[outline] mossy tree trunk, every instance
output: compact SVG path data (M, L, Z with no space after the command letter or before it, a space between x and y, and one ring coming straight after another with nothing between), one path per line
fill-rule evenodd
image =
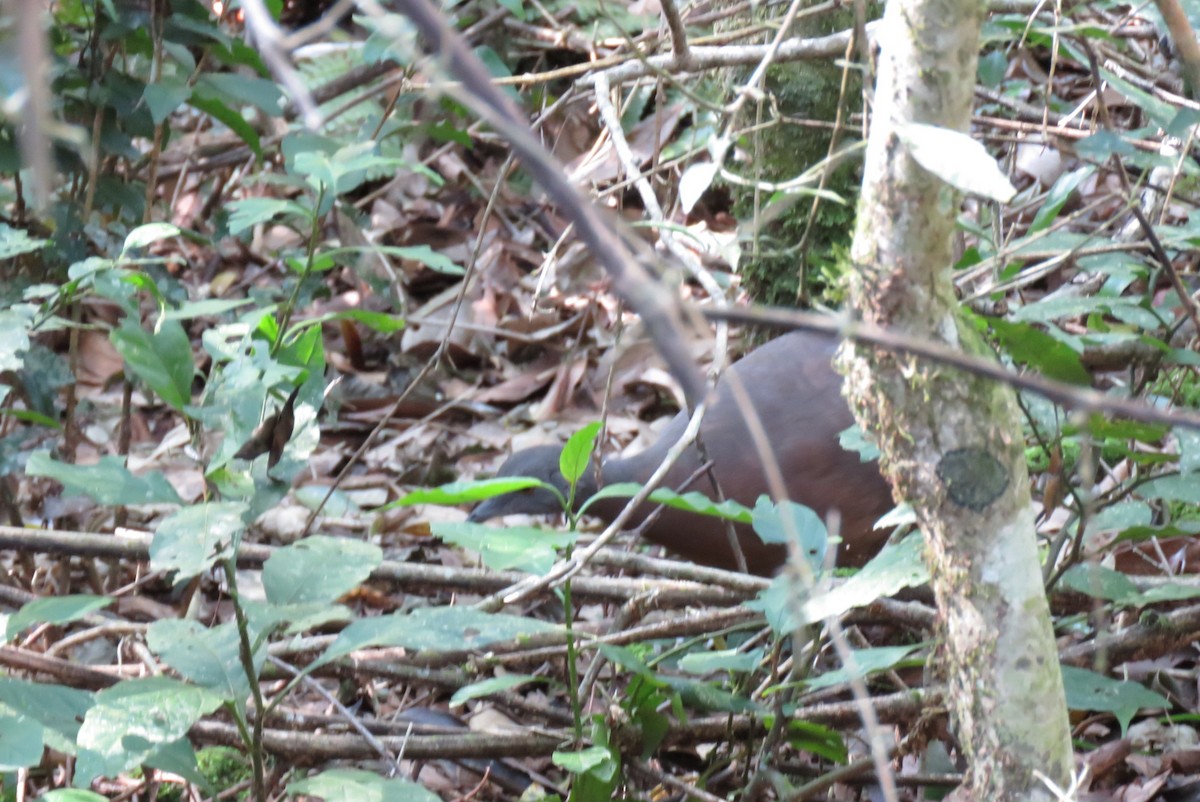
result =
M844 352L848 393L864 428L879 434L885 472L913 507L929 542L928 553L944 630L947 680L957 735L971 768L964 798L993 802L1053 798L1034 773L1035 769L1062 786L1071 774L1072 754L1060 671L1039 568L1020 420L1012 388L908 356L860 347ZM976 333L959 313L950 279L954 219L959 210L960 194L918 166L901 138L905 125L914 121L966 132L969 123L983 5L971 0L891 0L885 15L878 83L868 142L863 189L852 253L856 268L850 290L855 308L865 322L946 342L974 354L986 353Z

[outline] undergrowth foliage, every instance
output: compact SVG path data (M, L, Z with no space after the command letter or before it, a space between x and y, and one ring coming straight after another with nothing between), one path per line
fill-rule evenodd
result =
M455 405L484 416L515 400L529 330L579 337L621 316L609 302L575 314L595 292L554 286L542 306L531 301L526 274L570 239L492 134L421 76L435 73L403 17L373 9L331 23L325 47L293 48L294 66L324 118L314 131L233 12L186 0L134 4L69 0L49 7L46 113L24 119L9 105L0 133L0 403L0 502L10 524L6 675L0 678L0 757L6 792L18 781L49 798L99 798L171 776L211 794L238 785L257 801L287 792L330 799L439 797L402 773L405 759L542 757L508 786L501 762L480 769L514 798L536 779L579 801L637 794L678 779L722 793L770 786L781 796L857 752L852 707L833 694L870 675L905 749L918 749L921 700L904 678L930 654L932 616L922 607L861 609L925 579L918 536L898 541L863 570L835 585L822 573L825 523L795 505L745 507L663 488L652 501L753 525L762 537L813 555L814 587L687 571L672 579L576 575L543 594L547 607L507 593L575 555L588 499L562 498L567 530L477 525L431 515L433 535L476 556L433 560L434 546L389 517L550 484L521 479L469 480L395 493L392 469L360 427L407 417L412 431ZM1109 8L1078 6L1073 20L997 12L988 21L977 124L992 153L1006 156L1021 192L1008 206L968 201L956 278L970 316L1010 367L1163 405L1194 405L1196 305L1177 273L1197 244L1190 132L1198 112L1160 96L1147 71L1171 78L1144 27L1127 36ZM1047 584L1077 607L1081 596L1110 614L1192 602L1194 582L1143 582L1132 574L1191 566L1200 502L1200 436L1188 429L1069 414L1043 398L1025 395L1028 453L1042 495ZM528 108L547 109L548 142L597 186L616 186L620 171L579 144L593 133L568 101L594 53L631 63L630 40L660 23L640 6L550 3L551 28L531 3L478 1L453 10L486 65ZM702 204L672 218L735 284L739 236L802 202L814 219L840 221L854 201L827 190L748 184L755 125L742 119L722 146L719 107L670 80L631 92L624 128L642 134L639 157L674 186L689 163L707 167L696 197L718 206L723 184L754 187L753 220ZM1083 654L1063 667L1070 707L1098 715L1079 735L1092 743L1149 729L1145 711L1195 708L1194 691L1119 680ZM397 391L373 408L347 377L388 373L403 329L416 320L454 347L437 351L448 390L409 416ZM447 702L457 710L505 710L512 736L440 735L391 720L402 707ZM1096 79L1123 98L1104 130L1072 126L1068 114ZM832 665L819 624L840 615L863 616L851 666ZM471 408L482 351L473 337L494 336L511 372ZM563 476L573 489L587 468L599 427L587 426L564 450ZM28 155L42 146L56 175L46 207L33 204ZM338 484L338 472L369 465L380 492L357 494ZM1104 626L1078 616L1062 618L1063 634L1091 640ZM1066 156L1039 138L1048 121L1074 142ZM1033 69L1053 50L1058 84ZM438 422L417 455L435 463ZM1168 621L1176 641L1189 641L1183 616ZM672 614L692 604L719 608L692 616ZM638 487L607 486L602 494L633 496ZM472 335L446 333L455 314ZM80 532L51 545L48 529ZM469 461L484 438L456 449ZM431 358L419 336L405 350ZM286 737L299 729L311 754ZM655 604L669 614L642 623ZM830 164L854 157L853 141ZM333 724L310 709L339 711ZM485 277L466 285L467 265Z

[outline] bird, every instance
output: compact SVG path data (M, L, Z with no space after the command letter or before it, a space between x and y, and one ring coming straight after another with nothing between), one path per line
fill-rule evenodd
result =
M841 392L842 378L831 366L836 344L832 339L808 332L791 332L761 345L733 364L719 380L702 423L700 438L723 496L752 507L760 495L773 496L743 410L731 386L734 376L758 414L783 476L788 499L812 508L823 520L834 510L840 515L838 566L861 566L881 549L890 532L874 528L875 522L894 507L890 485L881 476L878 464L842 447L839 434L856 422ZM723 520L667 507L642 533L645 539L698 564L734 570L741 568ZM575 506L595 493L599 486L625 482L644 483L685 431L689 416L682 411L672 419L656 442L636 455L604 459L599 473L591 465L576 487ZM562 514L562 504L548 489L534 488L493 497L478 504L467 520L479 523L512 514ZM543 445L514 452L498 469L497 477L533 477L554 486L567 497L567 484L559 469L560 445ZM786 546L763 543L748 525L734 525L747 571L767 577L775 573L787 558ZM693 443L668 473L662 487L677 489L706 463ZM624 508L627 498L605 498L588 507L588 512L610 523ZM635 528L657 506L649 502L638 509L626 527ZM711 483L703 474L690 490L710 491Z

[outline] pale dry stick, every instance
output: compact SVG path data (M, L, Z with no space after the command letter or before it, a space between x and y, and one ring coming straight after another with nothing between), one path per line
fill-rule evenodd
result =
M118 621L114 621L63 637L46 649L45 654L50 657L57 657L82 644L97 639L103 639L113 636L125 637L130 636L144 637L149 625L144 623Z
M763 309L704 310L705 316L714 318L721 316L732 322L788 329L804 329L892 351L929 359L970 373L1006 383L1018 389L1031 391L1068 408L1086 412L1100 412L1147 423L1156 423L1200 430L1200 414L1179 410L1165 411L1144 403L1114 397L1092 390L1030 374L1018 374L993 361L969 355L942 344L875 326L853 321L846 317L777 308Z
M305 81L290 63L285 54L284 39L272 16L266 9L262 0L242 0L241 6L245 15L246 24L253 34L258 51L272 72L288 91L301 112L306 127L314 131L320 130L323 123L323 118Z
M674 54L679 60L686 60L689 54L689 48L686 33L686 28L675 0L660 0L660 7L671 35L671 43Z
M322 685L309 676L303 676L299 670L290 664L274 656L268 656L268 660L279 669L301 681L309 690L314 691L336 710L340 715L377 753L390 768L392 776L402 776L403 770L398 760L384 745L363 723L360 718L353 713Z
M651 186L643 174L625 136L621 122L611 98L611 90L606 75L599 73L594 82L596 104L615 151L627 177L633 181L649 217L657 225L661 240L667 248L701 285L718 308L725 308L728 304L723 291L717 282L679 242L665 222L665 215ZM728 355L728 325L717 324L711 379L714 385L724 368ZM731 524L728 529L730 546L741 571L746 569L745 560ZM707 458L702 439L697 439L703 463ZM710 472L709 476L715 484L715 476ZM723 496L718 486L716 495Z
M1018 248L1011 249L1006 246L993 255L974 266L960 276L955 277L956 286L961 288L974 281L995 272L997 265L1019 253L1024 257L1023 248L1048 238L1082 217L1100 207L1111 202L1113 196L1106 192L1103 197L1098 198L1067 216L1055 221L1052 225L1020 241ZM1013 283L1023 281L1024 273L1007 282L990 285L970 296L969 300L1002 290ZM1041 268L1030 268L1029 272L1037 271ZM1060 256L1062 252L1054 252L1056 256ZM1069 253L1076 253L1074 249Z
M776 48L771 45L752 45L705 47L692 47L686 63L680 64L673 54L651 56L626 62L606 70L607 76L612 83L643 77L652 73L667 70L677 75L698 73L727 67L756 65L773 52L773 62L778 63L805 60L821 60L840 56L851 36L852 31L843 31L821 37L787 39ZM878 23L870 23L867 28L873 35L878 28ZM591 83L595 76L580 79L584 84Z
M652 587L658 587L660 604L664 606L715 605L736 604L754 592L754 588L744 580L728 589L721 586L718 572L704 582L581 576L574 584L575 596L620 604ZM149 556L150 535L136 537L0 526L0 548L31 553L63 554L145 561ZM431 588L477 594L498 591L526 577L517 572L385 561L372 571L371 579L412 590L419 588ZM236 555L239 567L260 567L279 549L242 542ZM13 604L21 604L29 599L20 598Z

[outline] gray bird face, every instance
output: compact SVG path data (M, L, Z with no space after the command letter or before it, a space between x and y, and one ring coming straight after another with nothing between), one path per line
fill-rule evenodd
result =
M559 514L563 512L562 502L548 489L539 487L512 492L483 501L471 512L468 521L480 523L494 518L515 514L541 515ZM559 460L562 449L557 445L535 447L517 452L502 464L497 472L496 477L528 477L540 480L557 488L564 498L568 497L569 487L559 468ZM587 496L581 488L577 493L577 501L581 501L580 495Z

